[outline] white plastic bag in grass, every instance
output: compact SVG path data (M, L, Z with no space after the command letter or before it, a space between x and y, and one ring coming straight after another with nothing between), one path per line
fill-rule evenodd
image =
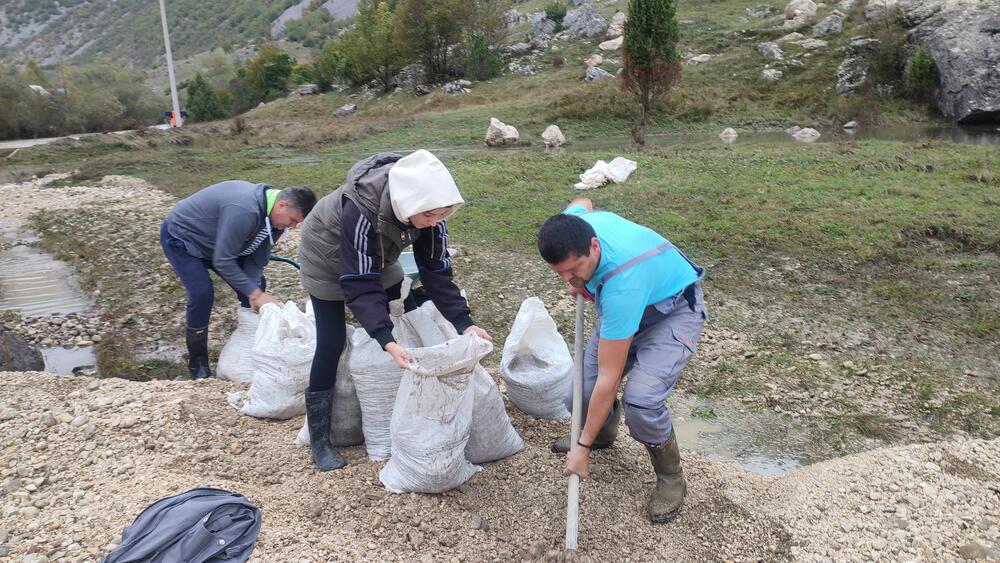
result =
M492 343L470 333L435 346L409 350L413 359L400 384L391 421L392 455L379 474L380 481L391 492L441 493L459 487L481 469L468 461L465 456L473 412L474 393L472 383L474 369L480 359L492 350Z
M265 304L260 311L260 323L256 332L252 353L254 371L246 402L242 405L241 413L260 418L286 419L304 414L304 392L308 384L310 369L316 341L315 324L291 300L282 307L274 304Z
M331 431L331 441L334 446L343 447L361 444L364 440L360 405L349 367L349 359L351 351L351 339L355 328L347 324L345 345L338 364L332 404ZM310 438L307 421L303 420L303 425L296 438L295 443L301 445L309 445ZM307 307L307 314L311 311Z
M465 451L467 459L474 464L490 462L508 457L522 450L525 444L510 422L500 391L486 369L477 364L474 370L472 386L474 390L473 412L469 439ZM455 338L458 334L453 325L434 307L433 303L429 302L420 307L428 309L444 340ZM425 346L436 344L425 337L423 341Z
M570 416L564 403L573 366L573 359L555 323L538 297L530 297L522 303L503 348L500 369L510 399L520 409L528 414L545 419L564 419Z
M599 159L594 166L580 175L580 182L574 185L575 189L582 190L591 189L601 187L609 181L613 181L616 183L623 183L637 168L637 162L622 157L616 157L609 163Z
M252 351L255 335L260 319L260 315L249 308L240 306L237 313L237 327L227 341L220 354L217 366L216 375L220 379L246 383L251 383L253 370Z

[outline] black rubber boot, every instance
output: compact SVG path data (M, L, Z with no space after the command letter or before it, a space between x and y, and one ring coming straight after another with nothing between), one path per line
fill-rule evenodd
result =
M646 445L657 479L647 507L650 520L654 523L665 523L674 519L680 512L686 493L686 484L680 462L680 455L675 432L671 429L671 436L665 443L659 446L652 446Z
M616 439L622 415L622 411L620 403L617 398L613 403L611 414L608 416L593 443L591 449L604 449L610 447ZM565 435L554 442L551 447L551 450L556 453L569 453L571 444L571 435Z
M321 471L328 471L345 467L347 463L332 446L330 439L332 396L332 390L313 392L305 391L305 398L307 421L310 437L310 443L312 458Z
M207 327L196 329L187 326L186 333L186 341L189 357L189 362L188 369L193 380L211 378L212 375L209 364L208 345L208 334Z

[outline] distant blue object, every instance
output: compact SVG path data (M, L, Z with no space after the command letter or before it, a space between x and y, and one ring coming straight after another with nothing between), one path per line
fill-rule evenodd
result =
M400 254L399 262L403 269L405 275L412 280L416 280L418 278L419 272L414 255L412 251L405 251Z

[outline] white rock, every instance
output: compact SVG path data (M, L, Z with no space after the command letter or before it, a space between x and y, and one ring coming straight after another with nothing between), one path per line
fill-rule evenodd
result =
M846 123L841 126L845 129L856 129L860 126L859 125L857 121L852 120Z
M565 138L559 127L556 125L552 124L545 129L541 136L546 147L558 147L565 143Z
M594 54L585 60L587 68L595 67L601 65L604 61L603 57L599 54Z
M810 143L816 141L821 135L818 131L812 128L803 128L792 135L795 139L801 142Z
M725 128L719 135L720 139L726 144L732 144L738 138L738 133L732 128Z
M776 43L793 42L801 40L806 37L802 34L797 32L792 32L774 41Z
M618 10L613 17L607 31L607 37L610 39L616 38L622 36L627 18L626 14Z
M485 136L485 144L488 146L501 146L516 143L519 139L519 133L513 126L507 125L495 118L491 118L490 123Z
M776 81L782 78L783 74L781 71L773 69L765 69L762 71L762 75L765 80L772 81Z
M824 40L818 39L808 39L804 40L795 42L802 47L807 50L813 50L827 46L828 42Z
M695 65L707 62L713 57L709 54L701 54L696 56L692 57L687 60L687 64L691 65Z
M784 10L784 16L786 20L801 19L806 19L814 17L818 8L817 4L811 0L791 0L786 6Z
M619 36L619 37L600 43L598 47L599 49L607 51L613 51L618 50L621 48L623 41L623 36Z

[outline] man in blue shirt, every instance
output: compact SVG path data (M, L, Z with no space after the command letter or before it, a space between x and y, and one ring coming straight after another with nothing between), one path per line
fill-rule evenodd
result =
M670 521L679 513L686 491L677 441L665 401L675 385L681 371L694 352L707 316L701 286L703 271L661 235L610 212L594 211L589 199L574 200L564 212L548 219L539 230L538 243L540 254L554 272L596 304L598 315L597 326L587 345L584 360L583 426L578 444L571 444L568 435L554 442L552 451L568 453L565 473L588 477L590 449L609 447L615 439L622 412L632 437L647 447L657 479L647 509L654 524ZM624 373L629 373L620 404L616 396ZM566 404L572 406L572 390Z

